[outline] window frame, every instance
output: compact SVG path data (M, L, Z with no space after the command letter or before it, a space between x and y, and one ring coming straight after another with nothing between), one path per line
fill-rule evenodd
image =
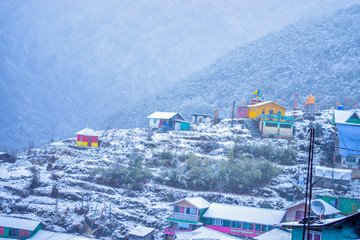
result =
M217 226L222 226L223 224L223 223L222 219L214 218L213 217L212 224L212 225Z

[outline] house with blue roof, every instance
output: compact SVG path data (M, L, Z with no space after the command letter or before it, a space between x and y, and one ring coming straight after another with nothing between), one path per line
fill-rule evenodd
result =
M333 118L332 123L334 125L336 133L335 140L334 164L336 168L337 167L358 170L360 169L360 112L356 111L334 110Z

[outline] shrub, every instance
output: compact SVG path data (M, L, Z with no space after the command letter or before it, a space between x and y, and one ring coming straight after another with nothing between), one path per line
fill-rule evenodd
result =
M200 147L205 154L211 153L213 151L219 148L220 148L220 144L214 141L201 141L203 142L199 142L198 141L197 146Z
M120 187L124 186L133 189L138 189L142 187L150 178L151 174L147 167L143 163L143 159L141 155L135 153L130 155L129 159L128 166L124 166L118 163L116 163L112 166L108 168L97 168L93 170L89 175L96 178L95 179L98 183L108 185L114 187Z
M253 189L269 183L272 179L274 177L280 173L280 169L276 167L270 162L266 160L250 160L242 156L241 158L225 160L219 163L206 159L199 159L194 154L190 154L184 165L174 169L168 170L164 172L164 183L171 186L195 190L207 190L240 193L248 192Z
M172 153L169 151L164 151L159 153L159 164L162 166L168 167L172 167L176 165L176 160Z
M278 147L272 146L274 145L270 142L266 144L245 144L247 143L240 144L236 144L233 148L229 150L229 159L234 159L241 158L244 154L248 154L252 155L256 159L262 158L281 164L288 165L292 165L296 164L297 152L294 148L293 150L289 144L287 148Z
M40 174L38 169L34 166L33 165L30 169L31 174L32 174L30 183L29 188L32 189L33 189L40 186Z

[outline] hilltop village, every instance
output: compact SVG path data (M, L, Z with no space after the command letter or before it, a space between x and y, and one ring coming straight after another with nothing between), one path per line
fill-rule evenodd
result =
M174 239L302 239L304 226L305 207L307 203L311 216L310 239L360 239L359 225L360 189L360 114L355 103L353 109L346 110L339 104L336 108L322 109L316 102L316 97L311 94L301 106L296 102L292 111L275 101L265 101L258 89L249 104L215 109L212 114L194 113L190 123L178 112L155 112L148 116L148 128L114 129L103 131L96 131L88 127L77 132L75 137L59 142L51 142L39 149L31 148L16 156L6 153L1 153L0 209L4 215L0 219L0 238L13 239ZM315 138L312 201L305 203L305 186L308 155L309 128L315 129Z

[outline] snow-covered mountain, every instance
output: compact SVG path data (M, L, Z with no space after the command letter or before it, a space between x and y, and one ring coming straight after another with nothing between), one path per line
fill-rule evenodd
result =
M287 201L288 194L292 193L296 201L303 199L304 186L298 184L298 180L304 177L307 157L307 129L309 121L295 122L296 134L294 140L274 139L264 139L252 136L246 126L238 122L231 128L229 122L224 121L216 125L200 125L187 132L152 132L142 128L128 129L113 129L101 132L101 147L97 149L81 149L76 147L74 138L47 144L41 148L30 149L19 156L16 164L2 163L0 171L0 213L40 220L48 230L86 234L97 228L102 211L101 228L97 236L106 236L120 237L139 224L156 228L157 239L161 238L166 223L165 219L170 213L169 203L188 196L201 196L209 201L280 209L294 203ZM316 143L314 155L316 164L327 161L328 145L333 129L331 125L331 115L324 111L322 116L317 118L315 122L316 134ZM314 188L314 196L319 193L355 197L359 190L358 181L353 181L349 188L328 189ZM234 189L228 188L229 184L221 185L227 179L238 184ZM228 162L237 169L229 167Z
M103 120L141 98L170 87L176 82L193 72L198 71L237 46L247 43L272 31L277 30L304 17L324 14L357 1L353 0L279 1L256 0L236 1L196 1L186 2L179 0L170 2L157 0L113 1L61 0L49 1L37 0L31 1L5 0L0 3L0 149L22 147L32 142L38 145L51 139L68 136L88 125Z
M179 112L189 119L191 113L204 113L213 114L213 109L224 106L231 107L234 99L239 105L249 101L255 89L260 89L266 99L276 101L290 108L294 106L295 99L293 95L298 94L298 104L303 104L307 96L311 93L316 96L316 101L322 107L329 108L336 105L338 101L347 108L353 108L355 102L360 102L360 34L360 5L355 5L328 16L303 20L242 47L237 48L226 56L218 59L210 66L182 80L171 89L142 100L113 116L106 124L123 127L140 126L145 124L146 116L155 111L170 111Z

